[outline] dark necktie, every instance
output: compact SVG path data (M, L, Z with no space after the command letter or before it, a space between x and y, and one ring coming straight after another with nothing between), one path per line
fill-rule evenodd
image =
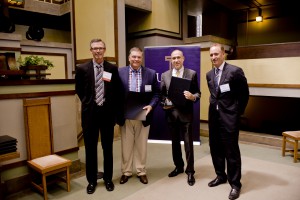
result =
M219 75L220 69L218 68L215 69L215 73L214 82L215 90L218 91L218 90L219 82L218 84L219 80Z
M95 85L96 91L96 95L95 100L97 105L102 106L104 101L104 81L102 80L103 74L103 67L100 65L98 66L97 67L96 81Z

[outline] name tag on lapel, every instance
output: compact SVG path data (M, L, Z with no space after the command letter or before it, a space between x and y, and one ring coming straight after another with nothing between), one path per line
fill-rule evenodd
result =
M111 81L112 73L104 71L103 74L103 80L109 82Z
M230 91L230 87L228 83L226 84L220 85L220 89L221 93L222 93Z

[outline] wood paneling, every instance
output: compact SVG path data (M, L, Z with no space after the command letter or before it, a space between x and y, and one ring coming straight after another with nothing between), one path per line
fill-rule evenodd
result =
M278 44L262 45L239 47L236 48L236 57L233 59L247 59L268 58L289 57L299 57L300 55L300 42L295 42L297 43L282 43Z
M71 95L75 95L75 90L71 90L73 91L61 91L49 92L45 92L27 93L9 94L0 94L0 100L7 99L14 99L31 98L45 97L50 96L62 96Z
M253 83L249 83L248 86L250 87L254 87L269 88L300 88L300 84L261 84Z

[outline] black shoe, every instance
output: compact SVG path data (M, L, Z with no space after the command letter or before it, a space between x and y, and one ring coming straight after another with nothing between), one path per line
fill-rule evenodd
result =
M227 182L227 179L223 179L219 177L216 177L215 179L208 183L209 188L210 187L214 187Z
M146 175L142 175L137 177L139 178L141 183L146 184L148 183L148 180Z
M239 198L240 193L240 189L236 189L232 188L231 190L228 198L231 200L235 200L235 199Z
M114 185L112 181L104 181L107 191L113 191L114 189Z
M168 177L174 177L181 173L185 172L184 171L182 168L178 169L180 168L176 168L170 173L169 173Z
M188 173L188 176L187 181L190 186L193 186L195 183L195 179L193 174L192 173Z
M95 191L97 183L89 183L87 187L87 194L93 194Z
M102 179L104 175L104 173L102 172L98 172L97 175L97 179Z
M130 177L133 177L131 176L122 175L120 179L120 184L123 184L127 182Z

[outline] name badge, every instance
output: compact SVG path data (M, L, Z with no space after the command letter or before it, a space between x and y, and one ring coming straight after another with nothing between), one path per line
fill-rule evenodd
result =
M228 83L226 84L220 85L220 89L221 93L222 93L230 91L230 87Z
M112 73L104 71L103 74L103 81L111 82L109 81L111 81Z
M152 90L152 85L145 85L145 92L151 92Z

